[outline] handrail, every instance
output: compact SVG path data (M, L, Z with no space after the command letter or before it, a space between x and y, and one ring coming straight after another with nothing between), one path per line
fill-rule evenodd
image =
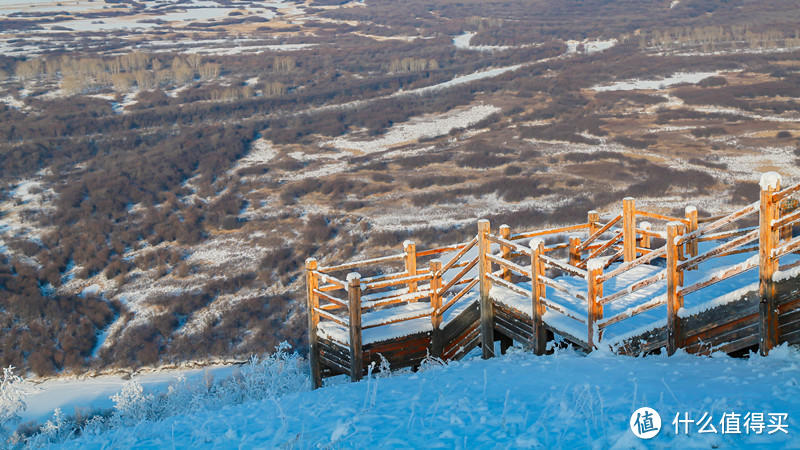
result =
M329 313L321 308L314 308L315 312L319 314L320 316L339 324L346 327L349 327L349 321L345 321L345 319L341 318Z
M577 267L564 262L560 261L548 256L539 254L539 258L546 264L559 269L572 275L578 276L585 279L588 274L587 271Z
M697 242L705 242L715 240L720 240L743 235L750 231L759 229L759 227L748 227L744 228L705 235L696 239Z
M773 194L772 197L772 201L776 203L795 192L800 191L800 183L782 190Z
M348 304L345 301L329 295L317 289L314 289L314 293L321 298L330 302L346 309L348 308Z
M551 229L539 230L535 230L527 232L523 232L511 235L510 240L515 240L536 237L550 234L554 234L563 233L571 231L575 231L591 227L588 223L584 224L581 224L557 228Z
M440 293L443 293L450 289L451 287L477 264L479 260L479 257L475 257L474 259L470 261L470 264L466 266L443 287L440 289Z
M687 225L690 225L690 221L684 218L667 216L659 214L641 210L636 210L635 214L653 219L660 220L669 221L667 222L674 221L679 221Z
M772 229L775 230L781 227L789 224L799 219L800 219L800 209L794 212L784 216L772 222Z
M370 277L361 278L361 284L363 285L372 283L385 281L403 277L408 276L408 272L403 271L387 274L383 274ZM430 273L430 268L422 268L416 270L416 275L421 275L425 273Z
M389 295L362 302L361 307L362 312L384 306L400 303L406 303L411 302L430 296L432 292L428 289L422 289L418 291L408 293L408 292L396 295Z
M531 293L522 288L517 285L502 278L492 273L487 273L486 275L492 282L504 287L518 294L525 296L531 295Z
M323 282L339 286L340 289L347 289L347 285L346 282L337 278L322 272L318 270L313 271L314 275L318 276L322 282Z
M477 244L478 240L476 236L465 244L465 246L448 262L441 268L441 273L445 273L461 258L471 249Z
M422 257L461 249L469 243L469 241L466 242L455 244L448 246L440 247L419 251L416 252L417 257Z
M611 325L632 317L664 304L667 300L666 295L661 295L646 302L623 311L598 323L598 328L603 329Z
M402 277L386 280L379 281L367 284L362 284L362 291L371 290L375 290L402 284L404 284L421 281L426 281L432 279L433 275L429 272L427 273Z
M623 231L619 231L616 235L606 242L599 247L586 258L585 258L584 262L594 258L601 253L613 245L623 237Z
M684 288L679 291L679 295L684 296L692 293L726 279L735 276L752 269L758 267L759 263L757 254L744 262L727 267L725 270L718 271L707 278Z
M488 260L503 267L507 268L524 276L531 277L531 272L523 267L510 261L503 259L491 254L487 254L486 256Z
M439 315L445 312L472 289L480 280L476 277L464 288L460 291L451 299L444 305L439 309Z
M621 220L623 216L620 214L611 220L589 237L578 247L577 251L584 251L588 245L599 237L611 228L615 224Z
M661 256L666 256L666 247L662 247L629 262L622 264L618 267L610 272L604 273L597 277L597 282L602 283L641 264L645 264Z
M362 330L364 330L392 324L421 318L426 317L430 317L433 312L432 310L409 316L402 316L394 319L381 321L376 323L368 323L362 326Z
M746 234L723 244L693 258L685 260L677 265L678 270L685 270L696 266L702 262L719 255L719 254L731 249L738 247L758 238L759 230L753 230Z
M566 317L570 318L579 322L585 325L587 321L583 319L572 313L561 306L545 298L541 298L540 301L543 304L548 308L550 308L558 312Z
M691 240L695 239L710 232L720 228L748 214L758 211L760 202L755 202L743 208L695 230L680 237L675 244L679 245Z
M626 288L604 297L597 302L601 305L605 305L615 300L633 293L643 288L656 283L666 278L666 271L662 270L654 275L634 283Z
M800 248L800 237L796 237L783 245L772 250L772 258L779 258Z
M491 234L487 234L486 239L499 245L509 247L523 254L530 256L530 249L518 243L507 240L495 235Z
M381 264L382 263L397 261L402 261L406 255L403 253L392 255L353 262L332 266L322 267L318 268L318 272L324 273L351 269L364 266Z
M586 301L586 295L580 292L576 292L571 289L567 286L553 279L546 277L542 275L539 275L538 278L541 283L547 286L567 294L572 297L576 298L580 300Z

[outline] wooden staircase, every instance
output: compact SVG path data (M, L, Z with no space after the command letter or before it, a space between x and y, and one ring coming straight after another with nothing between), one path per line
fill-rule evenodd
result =
M313 258L306 261L311 372L317 388L325 377L343 373L356 381L385 358L391 368L417 367L427 356L456 361L480 345L483 358L494 356L496 340L503 351L515 341L543 355L548 341L559 339L589 352L605 344L618 353L635 355L663 350L672 355L679 347L690 353L735 352L758 348L763 355L780 342L800 343L800 237L795 237L794 225L800 224L800 210L793 196L800 190L800 184L780 190L780 176L772 172L761 177L761 200L725 216L699 218L695 208L687 206L684 217L673 217L637 209L633 198L624 199L621 212L603 221L596 211L589 211L586 223L557 228L514 233L504 224L493 234L488 220L479 220L477 236L467 242L418 252L412 241L406 241L400 254L322 267Z

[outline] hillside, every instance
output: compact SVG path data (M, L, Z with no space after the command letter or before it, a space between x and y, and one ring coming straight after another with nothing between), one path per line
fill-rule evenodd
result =
M232 394L221 401L203 389L188 390L185 386L159 402L138 400L142 395L133 394L116 412L117 425L89 424L78 438L63 440L70 430L69 424L51 432L59 448L113 447L188 448L254 447L283 448L362 448L375 445L384 448L722 448L769 447L792 448L799 445L797 416L800 412L800 385L797 378L800 352L783 345L767 357L731 358L720 353L710 358L684 354L630 358L596 351L587 357L569 350L558 350L552 355L537 357L517 349L502 357L482 361L478 356L444 366L428 363L418 373L375 374L358 383L332 382L326 387L311 392L305 370L259 366L260 400L244 400ZM661 414L662 430L651 441L641 441L629 430L630 413L642 406L650 406ZM766 426L760 434L746 432L744 414L763 412L765 424L773 424L768 413L787 413L787 434ZM698 420L707 412L717 433L699 433L699 428L692 423L687 434L682 423L677 434L672 422L677 413ZM738 413L741 434L722 434L722 413ZM271 363L290 364L305 363L292 358L276 358ZM253 372L246 372L243 380L254 380Z

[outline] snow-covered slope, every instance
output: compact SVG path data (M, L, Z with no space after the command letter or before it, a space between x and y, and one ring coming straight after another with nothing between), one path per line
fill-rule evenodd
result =
M59 443L67 448L320 448L419 448L530 448L637 448L654 447L695 448L762 447L798 448L800 439L800 351L783 346L764 358L753 355L748 359L734 359L724 355L707 358L679 353L672 357L629 358L598 352L585 357L566 349L542 358L514 348L508 355L484 361L476 357L441 367L429 365L417 373L404 373L386 377L372 376L358 383L333 384L319 390L293 392L242 403L192 406L186 401L186 412L155 420L148 419L125 426L117 426ZM647 405L660 413L663 424L660 433L648 442L637 439L628 426L632 411ZM764 413L764 423L771 423L770 413L787 413L788 434L766 427L761 434L745 433L744 418L746 413ZM698 434L698 427L690 423L688 436L682 424L677 435L672 422L677 413L697 421L707 412L717 433ZM740 413L740 434L721 434L722 413Z

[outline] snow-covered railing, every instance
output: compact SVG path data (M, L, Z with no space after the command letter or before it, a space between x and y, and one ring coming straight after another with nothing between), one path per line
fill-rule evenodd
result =
M592 350L608 327L667 304L667 350L670 354L683 344L679 313L685 297L758 267L761 305L762 353L777 344L776 282L800 271L800 260L780 267L780 257L800 251L800 237L794 236L794 226L800 223L800 210L793 194L800 192L800 184L780 191L780 176L771 172L761 178L761 199L727 215L699 218L695 207L687 207L683 218L636 209L634 199L624 198L622 213L601 221L599 212L589 211L586 223L513 233L508 225L501 225L494 234L487 219L478 221L478 234L466 242L419 251L411 240L403 243L403 253L321 267L312 258L306 262L310 341L314 358L319 323L333 323L347 329L350 338L339 344L350 347L350 370L352 379L361 378L362 330L429 318L430 354L439 357L445 344L453 348L454 342L441 342L442 317L465 297L472 303L478 288L481 319L480 326L484 357L493 355L494 327L504 333L501 323L495 323L493 302L488 293L495 286L530 300L531 344L536 353L544 353L546 333L545 326ZM550 310L586 327L585 335L561 320L545 324L542 317ZM731 263L721 258L753 252L758 254ZM653 225L638 218L667 223L664 229L655 230ZM609 306L614 315L604 316L604 306ZM685 274L689 273L692 283L684 287ZM755 216L759 217L759 227L750 226ZM575 313L575 305L587 313ZM704 332L694 330L693 339ZM463 340L470 333L457 333ZM661 245L653 249L653 239Z

